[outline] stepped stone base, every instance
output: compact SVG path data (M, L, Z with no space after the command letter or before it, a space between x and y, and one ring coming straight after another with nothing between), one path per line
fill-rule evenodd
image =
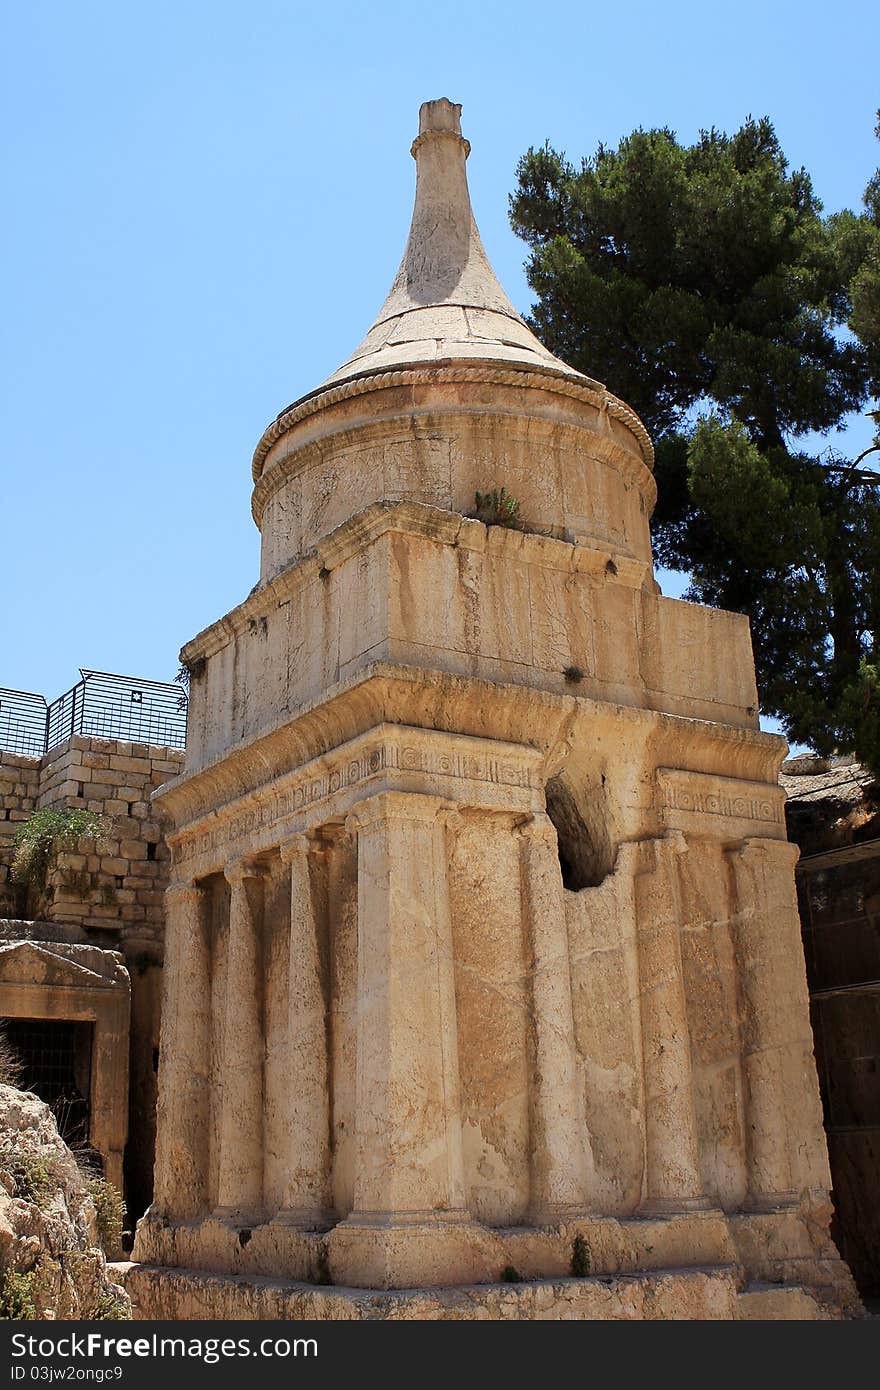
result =
M138 1264L119 1264L113 1268L132 1299L134 1317L139 1320L578 1320L823 1320L847 1317L839 1305L822 1304L812 1291L796 1284L740 1288L741 1272L737 1267L653 1271L625 1275L438 1288L383 1291L277 1282L269 1278L227 1275Z
M214 1218L191 1224L170 1224L151 1211L138 1227L137 1262L117 1267L140 1319L311 1320L724 1319L836 1319L861 1316L862 1309L850 1275L827 1234L825 1214L805 1206L758 1213L682 1212L633 1218L583 1217L551 1226L493 1229L467 1224L457 1231L463 1241L478 1233L486 1272L454 1286L429 1244L420 1250L422 1279L432 1285L422 1288L413 1276L405 1288L393 1284L386 1269L368 1265L378 1287L353 1287L351 1265L337 1247L345 1222L328 1232L304 1231L274 1222L244 1230ZM576 1242L590 1277L570 1277ZM508 1269L523 1282L498 1282ZM435 1232L443 1255L448 1231Z

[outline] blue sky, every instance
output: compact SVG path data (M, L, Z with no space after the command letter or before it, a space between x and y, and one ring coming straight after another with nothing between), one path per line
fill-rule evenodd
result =
M174 676L180 644L243 598L257 578L259 545L249 508L251 451L269 419L340 364L360 339L384 297L404 248L415 172L408 153L421 101L443 96L462 103L473 201L486 248L511 299L524 311L531 303L522 268L525 252L506 222L517 157L546 139L576 158L641 126L668 124L689 141L703 125L733 129L749 114L771 116L791 163L808 167L827 210L857 205L880 152L873 134L880 13L874 3L785 3L596 5L496 3L306 5L265 0L125 4L46 1L7 8L0 71L7 211L2 223L2 532L6 556L0 624L0 684L56 695L74 683L79 665L160 679ZM856 423L843 447L865 447L871 432Z

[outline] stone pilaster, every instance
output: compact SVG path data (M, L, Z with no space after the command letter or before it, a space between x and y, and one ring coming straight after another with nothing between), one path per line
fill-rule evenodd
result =
M166 931L155 1172L154 1209L163 1216L186 1221L204 1212L206 1207L209 1140L211 966L207 894L197 883L172 883L165 894Z
M555 827L545 814L533 817L520 831L522 887L525 920L532 960L531 984L534 1024L534 1049L531 1084L531 1219L537 1224L583 1214L590 1205L593 1174L592 1154L583 1113L583 1091L579 1082L572 1001L568 935Z
M291 875L288 993L288 1048L287 1129L289 1137L288 1172L283 1209L278 1219L312 1230L329 1222L328 1184L330 1156L330 1086L328 1062L326 967L321 950L322 914L312 875L320 852L319 843L309 836L299 834L281 848L281 856Z
M384 793L361 804L351 817L358 834L358 905L359 1003L357 1081L357 1169L354 1211L362 1215L422 1214L462 1212L464 1203L452 942L443 815L447 804L439 798L405 793Z
M262 887L260 880L266 871L261 865L241 859L224 869L231 889L228 933L221 1107L219 1133L219 1161L218 1206L220 1215L251 1219L261 1211L263 1188L263 1069L264 1057L262 956L261 943Z
M794 867L800 851L790 842L751 838L729 853L733 872L736 908L734 931L740 1000L749 1188L747 1205L754 1209L771 1209L793 1203L801 1186L827 1187L826 1163L809 1022L809 1007L794 883ZM791 1137L795 1133L817 1161L803 1174L793 1172Z
M636 877L636 905L644 1075L646 1152L643 1211L662 1212L707 1207L700 1172L690 1042L680 943L680 895L676 858L688 849L682 833L673 831L644 845L643 869Z
M358 836L358 1005L356 1096L356 1160L353 1210L329 1237L331 1268L335 1280L379 1287L410 1286L426 1277L433 1282L486 1277L489 1267L479 1245L482 1235L465 1209L452 931L449 901L445 817L450 804L440 798L416 793L383 792L357 806L348 820Z

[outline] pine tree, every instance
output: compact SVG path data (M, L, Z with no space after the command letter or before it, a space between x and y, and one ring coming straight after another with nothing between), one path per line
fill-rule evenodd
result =
M763 712L778 716L789 738L818 750L851 749L880 772L880 480L863 457L858 466L827 449L817 456L798 444L811 432L830 433L880 395L880 169L868 184L862 213L844 211L826 218L805 170L790 170L770 121L748 121L731 137L713 128L687 147L668 129L634 132L614 150L603 147L577 168L549 146L529 150L518 165L511 223L531 248L526 275L537 297L531 325L551 350L588 375L599 379L638 411L655 438L659 498L652 529L658 561L691 576L687 598L749 613Z

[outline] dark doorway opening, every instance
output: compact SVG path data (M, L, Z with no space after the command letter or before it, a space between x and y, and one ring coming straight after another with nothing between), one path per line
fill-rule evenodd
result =
M52 1109L61 1136L68 1145L82 1147L88 1144L90 1124L90 1083L94 1024L82 1021L14 1018L7 1021L6 1035L22 1067L20 1086L33 1092Z

